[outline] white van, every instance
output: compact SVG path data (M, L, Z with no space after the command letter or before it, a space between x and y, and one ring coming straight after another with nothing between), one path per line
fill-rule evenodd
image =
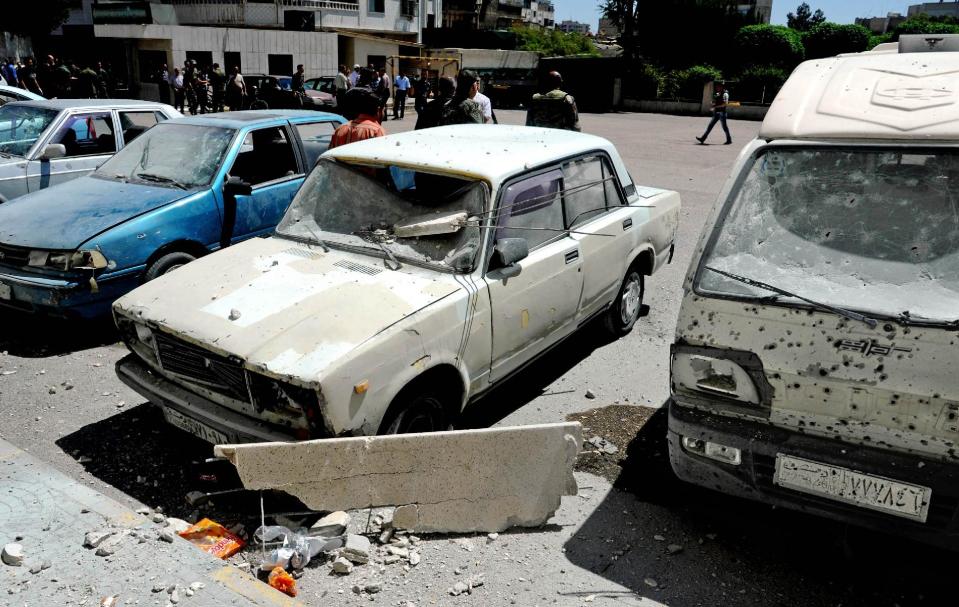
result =
M681 479L719 491L913 536L939 545L959 546L959 364L959 53L941 51L959 41L946 36L903 37L899 47L805 62L794 71L770 108L757 138L744 149L710 216L687 275L671 360L671 396L668 439L672 468Z

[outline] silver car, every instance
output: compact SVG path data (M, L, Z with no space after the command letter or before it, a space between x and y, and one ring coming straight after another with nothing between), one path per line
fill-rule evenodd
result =
M137 136L158 122L181 116L173 107L161 103L133 100L57 99L53 100L12 102L0 106L0 203L89 173Z

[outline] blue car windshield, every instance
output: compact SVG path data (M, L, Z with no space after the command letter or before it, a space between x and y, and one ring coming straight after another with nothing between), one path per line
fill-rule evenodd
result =
M211 183L224 159L236 132L232 129L198 125L161 123L148 130L104 163L94 174L100 178L147 182L156 185L186 189L206 186Z
M19 156L25 156L38 139L56 118L60 114L58 110L27 105L8 104L0 107L0 153Z

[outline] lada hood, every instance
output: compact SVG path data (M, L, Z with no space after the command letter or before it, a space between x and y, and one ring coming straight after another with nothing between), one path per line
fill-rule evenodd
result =
M387 328L461 288L451 275L406 265L400 270L385 269L381 258L307 246L293 241L275 237L254 239L200 259L134 290L114 304L118 313L137 318L189 342L244 360L249 366L277 375L313 382L333 362Z
M139 183L127 183L86 176L56 186L36 191L0 205L0 243L16 246L54 250L73 250L91 238L122 222L195 193L172 188Z

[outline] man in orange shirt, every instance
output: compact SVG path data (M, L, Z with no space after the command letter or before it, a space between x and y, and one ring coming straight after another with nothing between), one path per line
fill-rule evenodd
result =
M332 137L329 145L330 149L343 145L372 138L385 136L387 134L379 122L380 104L380 99L371 92L354 98L355 107L358 113L354 119L338 127Z

